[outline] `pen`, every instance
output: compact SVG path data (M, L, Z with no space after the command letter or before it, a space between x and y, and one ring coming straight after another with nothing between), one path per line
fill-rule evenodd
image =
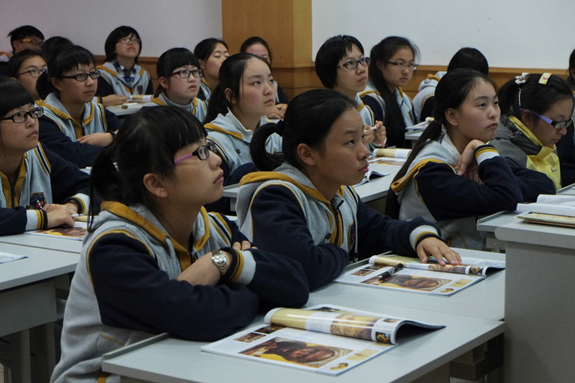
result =
M398 272L404 268L404 266L402 263L398 263L398 264L394 266L393 265L391 269L384 272L380 275L379 280L382 281L389 278L394 274Z

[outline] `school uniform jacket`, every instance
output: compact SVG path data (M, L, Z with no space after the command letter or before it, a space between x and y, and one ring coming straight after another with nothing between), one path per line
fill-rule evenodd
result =
M310 290L323 286L339 276L348 263L390 250L401 254L416 256L416 247L421 240L429 236L438 236L439 229L419 218L408 222L397 221L368 208L360 199L352 187L343 185L329 202L303 173L290 165L284 164L272 172L251 173L241 180L236 207L241 230L258 248L286 255L300 262L307 276Z
M439 81L448 72L440 71L434 75L430 74L420 83L417 95L413 99L413 108L417 121L423 121L426 117L430 117L432 114L434 104L435 90Z
M93 145L80 143L75 140L81 137L94 133L115 132L121 125L120 121L115 114L108 111L100 104L93 101L85 104L83 119L79 122L73 119L57 97L55 93L50 93L45 100L36 103L43 108L44 114L39 121L39 139L46 147L60 156L82 168L90 165L101 148Z
M508 117L504 116L498 128L497 136L491 143L500 153L502 156L507 158L518 166L521 167L538 171L544 173L552 180L555 185L556 189L561 188L561 171L559 158L555 152L555 148L551 148L542 145L538 138L518 119L513 116Z
M71 163L64 160L39 144L24 154L20 167L17 181L13 184L6 175L0 172L2 191L0 195L0 235L20 234L28 230L45 229L48 223L47 214L42 208L51 203L63 204L69 202L77 203L79 214L85 213L89 204L88 192L89 182L89 176Z
M366 90L360 93L361 100L368 106L370 107L373 112L375 121L381 121L385 124L385 119L386 107L385 102L379 93L369 81ZM405 124L406 127L412 126L416 124L418 120L415 117L413 113L413 106L411 100L408 95L404 93L402 89L398 87L394 93L396 101L400 107Z
M223 216L207 213L203 207L195 222L190 243L194 245L191 253L171 238L156 217L147 209L141 206L127 206L117 202L104 202L92 229L85 238L80 261L77 267L66 306L61 344L62 356L53 373L52 382L119 382L119 376L108 376L101 371L102 355L164 331L188 340L211 341L225 337L250 323L255 318L259 306L268 307L275 306L300 307L307 302L308 290L301 266L288 258L256 249L236 251L231 248L233 243L245 239L236 226ZM221 248L235 255L228 271L217 286L193 285L175 278L196 259Z
M111 94L115 94L128 96L133 95L149 95L154 93L153 85L150 74L140 64L134 64L135 71L134 80L131 85L127 84L122 74L118 73L116 68L112 62L105 62L104 64L97 67L101 74L98 85L96 96L103 97Z
M207 82L204 77L201 77L200 89L197 96L200 99L205 101L209 101L210 98L213 91L209 84Z
M207 114L207 109L208 107L207 102L202 100L197 97L193 98L190 103L184 105L176 103L167 98L164 93L160 93L157 98L153 98L144 106L167 106L174 106L179 108L194 115L202 124Z
M244 165L252 163L249 147L254 133L252 130L246 129L229 109L226 115L219 114L213 121L205 125L208 135L208 139L212 141L216 146L219 155L222 159L221 167L224 171L224 177L232 176L238 169ZM282 141L280 136L274 134L270 136L266 145L266 150L271 153L281 152L282 148ZM263 125L270 122L265 116L262 116L259 126Z
M475 156L478 166L478 174L483 184L458 175L455 168L461 156L446 133L437 141L431 141L425 146L410 165L405 176L394 182L391 187L398 197L400 208L399 220L408 220L420 216L427 220L437 223L441 229L443 238L450 246L480 250L484 248L483 237L476 229L476 217L495 213L504 210L515 211L517 203L535 199L537 194L553 190L552 182L537 172L512 166L508 161L501 157L491 145L483 145L476 149Z

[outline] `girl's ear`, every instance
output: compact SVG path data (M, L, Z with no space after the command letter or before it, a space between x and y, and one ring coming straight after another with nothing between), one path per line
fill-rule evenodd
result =
M205 71L205 67L206 61L202 60L203 59L198 59L199 62L202 70Z
M535 125L537 118L528 110L523 110L521 113L521 120L525 126L531 130L533 129L531 128Z
M236 105L237 101L233 94L232 90L230 88L226 88L224 91L224 94L229 103L233 105Z
M384 71L383 70L385 64L382 61L378 60L377 61L377 66L380 71Z
M166 78L164 77L160 77L158 80L160 85L165 89L169 89L169 84Z
M143 180L144 185L149 192L156 197L163 198L167 197L167 191L165 187L163 179L157 174L153 173L148 173L144 175Z
M570 72L570 76L573 78L575 78L575 68L571 68L569 72Z
M50 79L53 86L59 91L63 90L62 89L61 83L60 79L53 77Z
M297 147L296 151L300 160L306 165L311 166L315 165L317 161L316 160L317 153L306 144L302 143L300 143Z
M456 111L452 108L448 108L445 112L445 117L450 126L458 126L458 122L457 115Z

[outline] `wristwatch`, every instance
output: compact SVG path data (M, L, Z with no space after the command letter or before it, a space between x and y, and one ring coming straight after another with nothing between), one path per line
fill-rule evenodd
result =
M227 257L226 253L220 250L213 252L212 256L212 260L213 262L219 270L222 276L226 273L228 265Z

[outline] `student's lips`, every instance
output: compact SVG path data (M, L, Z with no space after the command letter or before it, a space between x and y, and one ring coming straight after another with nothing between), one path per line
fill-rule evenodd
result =
M32 132L31 132L28 137L30 138L34 138L38 137L38 132L37 130Z
M265 104L268 105L275 105L275 100L273 99L269 99L265 101Z
M219 183L223 183L224 179L224 172L222 171L214 181L213 183L215 184Z
M361 172L365 174L366 173L369 171L369 165L367 164L361 168L360 171Z

